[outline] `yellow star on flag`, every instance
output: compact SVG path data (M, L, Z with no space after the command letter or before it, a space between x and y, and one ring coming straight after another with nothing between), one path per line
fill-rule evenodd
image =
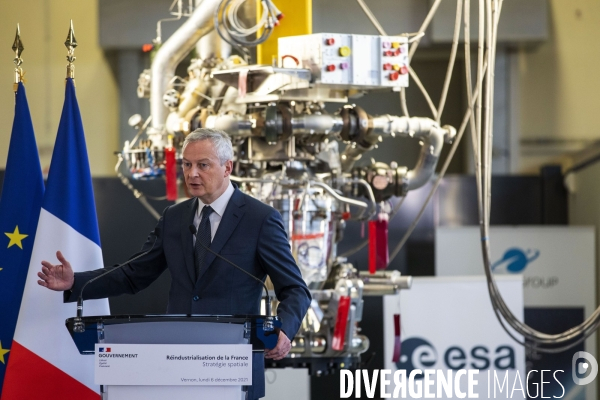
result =
M7 248L9 248L14 245L16 245L20 248L23 249L21 241L25 238L29 236L28 235L22 234L20 234L18 226L17 227L16 225L14 233L10 233L6 232L5 235L9 237L10 241Z
M4 356L11 350L7 349L3 349L2 346L2 345L0 341L0 362L3 362L1 363L6 364Z

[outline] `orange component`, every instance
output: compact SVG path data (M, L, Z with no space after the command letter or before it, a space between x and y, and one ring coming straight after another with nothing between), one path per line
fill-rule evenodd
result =
M295 57L295 56L287 54L287 55L282 56L281 61L283 67L283 63L286 58L291 58L296 64L296 66L300 66L298 65L300 64L298 58Z
M149 52L153 50L154 46L153 44L144 44L142 47L142 51L145 53Z
M399 73L396 71L393 72L389 74L389 79L393 81L399 80L398 79L399 77Z
M298 240L302 240L319 239L324 237L324 233L313 233L309 234L294 234L290 237L292 241Z

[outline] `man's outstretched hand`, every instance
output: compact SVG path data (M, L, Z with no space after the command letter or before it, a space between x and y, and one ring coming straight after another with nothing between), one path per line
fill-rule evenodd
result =
M37 273L39 278L38 283L40 285L56 291L62 291L69 290L73 287L74 281L74 273L69 262L64 257L60 251L57 251L56 256L58 260L61 264L54 265L47 261L42 261L42 271Z
M273 349L265 350L265 358L269 359L278 360L283 359L289 352L291 348L291 343L289 339L284 332L280 329L279 333L277 345Z

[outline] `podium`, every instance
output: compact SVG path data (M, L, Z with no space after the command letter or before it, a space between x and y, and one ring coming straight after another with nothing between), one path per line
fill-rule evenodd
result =
M247 345L238 347L247 350L250 345L252 354L258 353L262 356L265 348L274 348L277 342L276 328L282 325L276 317L249 315L118 315L114 316L92 316L67 319L66 326L80 353L94 355L98 346L111 345L211 345L203 348L226 348L222 345ZM116 384L104 384L100 381L102 400L155 400L162 399L195 400L202 399L239 400L245 398L246 383L221 385L217 383L207 383L202 379L195 383L184 382L173 384L165 384L149 375L146 379L145 371L141 372L131 371L132 383L122 383L130 375L128 370ZM256 376L256 368L252 369L252 379L264 379L262 372ZM132 363L137 368L143 369L143 365ZM154 347L138 346L137 348L148 349ZM96 364L96 381L99 376ZM196 363L187 363L193 368ZM100 351L106 351L103 346Z

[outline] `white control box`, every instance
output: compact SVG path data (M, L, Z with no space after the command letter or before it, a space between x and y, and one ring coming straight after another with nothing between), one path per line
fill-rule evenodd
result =
M304 68L310 70L315 83L343 87L373 88L386 87L396 88L407 87L409 82L408 75L408 41L407 37L322 33L316 34L278 38L278 58L280 66L286 68Z

